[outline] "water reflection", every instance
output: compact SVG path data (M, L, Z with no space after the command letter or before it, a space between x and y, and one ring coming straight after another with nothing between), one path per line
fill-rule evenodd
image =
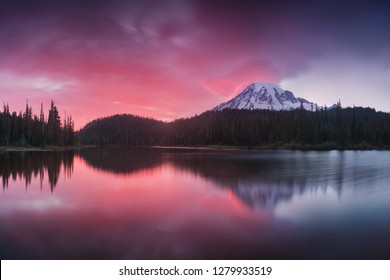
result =
M0 155L1 174L4 190L0 197L0 258L88 259L265 259L386 258L390 244L390 194L389 183L390 152L330 152L185 150L112 147L85 149L76 152L12 153Z
M225 151L207 150L130 148L126 149L118 148L101 148L97 150L82 150L79 154L89 165L97 169L116 174L131 174L144 170L152 169L162 164L169 163L182 172L186 172L210 181L217 186L230 190L239 198L249 206L255 209L260 208L273 209L280 201L288 201L295 195L303 195L306 191L326 193L330 188L332 193L336 193L338 197L342 196L343 188L351 186L357 187L370 186L378 177L385 176L390 178L387 169L390 163L387 158L380 157L378 152L365 153L361 152L345 152L341 151L323 152L278 151L241 151L237 150Z
M78 155L92 167L98 170L116 174L130 174L147 169L151 169L163 163L164 154L149 148L141 148L133 147L135 148L113 147L102 147L100 148L79 150Z
M274 209L279 202L291 200L294 195L303 195L309 188L311 192L318 192L326 194L329 189L339 197L343 196L343 188L350 186L357 188L372 185L379 178L390 178L387 168L390 164L387 158L378 157L378 152L367 153L334 151L330 152L270 151L245 151L233 150L229 151L177 149L128 148L118 147L100 147L102 148L84 149L79 151L35 152L9 153L0 156L0 160L3 189L8 187L10 177L14 181L18 178L24 180L26 188L31 184L31 178L39 178L41 189L45 175L47 176L50 190L54 191L62 169L64 177L71 178L73 171L73 162L75 156L79 157L96 170L114 174L128 175L155 168L168 163L181 172L188 172L195 176L199 176L222 188L231 190L239 199L254 209Z
M58 181L62 167L64 175L65 176L70 178L73 171L73 165L74 151L58 151L56 152L11 152L0 155L0 175L2 178L2 186L4 191L8 187L10 177L14 181L18 179L24 179L26 190L31 183L32 178L39 178L41 190L43 183L46 174L51 192L54 191Z

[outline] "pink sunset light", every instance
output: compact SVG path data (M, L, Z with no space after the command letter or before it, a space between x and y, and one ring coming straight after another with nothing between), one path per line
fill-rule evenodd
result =
M22 111L27 99L34 113L38 113L42 102L47 110L53 99L62 114L66 111L72 114L77 129L96 118L121 113L139 115L168 121L201 113L234 96L249 83L259 81L278 84L300 96L321 104L332 104L340 98L346 106L354 104L373 107L379 110L389 111L390 63L390 40L385 27L389 26L388 5L377 6L362 2L332 1L305 4L291 1L263 4L258 1L48 1L26 1L5 1L0 10L0 101L9 103L11 111Z

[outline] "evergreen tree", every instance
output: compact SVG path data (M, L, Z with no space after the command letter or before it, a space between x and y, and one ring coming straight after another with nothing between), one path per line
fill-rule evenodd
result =
M24 142L28 144L31 143L32 131L32 120L33 122L32 115L32 109L28 104L28 99L26 102L26 107L25 112L23 116L24 120L23 129L24 134L22 138Z
M39 121L39 131L37 132L39 135L40 139L39 144L41 145L45 145L47 140L46 133L46 126L44 114L43 109L43 105L41 102L41 107Z
M54 104L53 99L51 102L51 106L49 111L47 127L48 131L47 142L50 145L60 145L61 135L61 122L59 114L57 108Z
M343 130L343 126L342 111L341 101L340 100L337 102L336 111L336 120L335 131L337 142L342 145L346 144L345 143L345 135Z
M66 128L65 128L67 132L67 136L66 140L65 145L73 145L74 143L74 123L71 115L68 115L67 120L67 124Z
M353 109L352 119L351 126L351 142L354 143L355 143L357 134L356 129L357 131L356 126L357 128L356 121L356 108L354 104Z
M2 129L3 133L1 142L5 145L9 145L10 144L11 130L11 116L9 112L9 105L4 103L3 105L2 124Z
M307 141L307 134L306 132L307 128L307 124L306 119L307 119L306 115L306 111L303 106L303 101L301 101L301 103L300 107L298 111L299 117L298 115L297 132L297 142L303 144L305 144Z

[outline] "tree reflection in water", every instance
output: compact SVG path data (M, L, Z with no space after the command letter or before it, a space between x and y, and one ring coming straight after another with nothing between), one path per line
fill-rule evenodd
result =
M46 174L51 191L53 192L57 184L62 168L65 176L67 177L71 177L73 170L74 151L56 151L54 152L33 151L29 152L10 152L0 156L0 175L2 178L3 191L8 188L10 177L14 181L18 179L24 179L26 190L31 183L32 178L39 178L41 188L42 188L44 180Z
M252 208L273 209L280 201L288 201L296 194L301 195L309 188L313 191L327 192L328 188L332 188L340 197L344 184L363 185L370 185L369 178L375 178L381 170L380 164L372 165L369 161L355 165L351 161L352 157L346 162L344 152L335 151L331 152L267 151L187 149L165 149L122 147L101 147L72 151L38 152L13 152L1 155L0 160L3 189L8 187L9 179L24 178L26 189L31 183L32 177L40 179L41 188L46 175L50 188L53 192L58 182L62 167L64 176L71 178L73 171L73 163L75 155L85 161L87 165L97 170L113 174L130 175L145 170L150 170L167 163L173 165L176 169L187 172L212 182L217 186L231 190L239 199Z
M0 254L3 258L104 259L144 259L148 258L173 259L204 258L229 259L289 258L296 259L356 258L360 259L388 257L390 225L389 208L390 153L377 151L359 152L332 151L328 152L174 149L102 147L66 152L31 152L1 154L0 161L4 192L1 197L0 234ZM45 189L57 190L53 194L39 190L39 184ZM24 185L37 190L24 193ZM59 177L73 177L64 183Z

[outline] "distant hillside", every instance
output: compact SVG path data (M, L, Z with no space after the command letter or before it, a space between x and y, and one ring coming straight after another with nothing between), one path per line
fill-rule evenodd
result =
M135 146L144 145L152 145L157 143L159 139L157 139L159 132L165 125L165 123L153 119L130 115L128 114L120 114L112 116L96 119L84 126L77 134L81 143L90 144L97 144L104 145L111 144Z
M221 111L209 111L191 118L179 119L169 123L162 122L157 120L129 115L117 115L92 121L77 133L82 144L143 146L156 145L185 146L205 146L210 145L287 147L309 147L320 148L349 147L364 148L377 147L390 148L390 113L377 112L373 109L359 107L342 109L340 104L335 109L329 110L320 109L313 112L300 109L288 111L251 110L225 109Z
M137 146L142 145L200 146L217 145L254 147L258 146L294 148L307 147L328 149L337 147L342 148L370 148L375 147L390 148L390 113L377 112L373 109L359 107L342 109L340 103L335 109L329 110L320 109L313 112L301 109L286 111L253 110L226 109L219 111L209 111L193 117L184 119L179 119L169 123L154 120L130 115L119 115L95 120L84 127L77 135L83 144L98 144L103 145L112 144Z

